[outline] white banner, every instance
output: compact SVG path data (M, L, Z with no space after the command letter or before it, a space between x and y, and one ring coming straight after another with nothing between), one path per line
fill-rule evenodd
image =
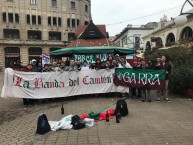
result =
M129 92L129 88L121 87L122 86L117 87L114 85L113 80L114 69L109 71L105 70L91 70L76 72L75 71L71 72L45 72L41 73L37 72L27 72L13 71L12 69L8 68L6 70L5 68L4 85L2 91L1 97L6 97L29 98L48 98L63 97L79 95L86 94L93 94L113 92Z

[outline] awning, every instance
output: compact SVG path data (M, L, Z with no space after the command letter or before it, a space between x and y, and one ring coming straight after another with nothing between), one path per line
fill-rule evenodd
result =
M68 48L64 48L50 52L50 55L62 55L67 54L65 55L69 54L67 55L76 54L89 54L104 53L114 53L114 54L118 53L122 53L129 54L134 53L137 51L133 48L127 48L112 46L101 46L103 47L99 46L101 47L76 47Z

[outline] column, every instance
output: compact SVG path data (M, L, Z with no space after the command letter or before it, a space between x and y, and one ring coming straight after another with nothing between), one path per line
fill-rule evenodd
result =
M38 25L38 14L36 9L36 25Z
M13 19L14 27L16 25L15 14L15 6L13 9Z
M8 11L6 11L6 22L7 26L9 22L8 14ZM8 9L7 8L7 10L8 10Z

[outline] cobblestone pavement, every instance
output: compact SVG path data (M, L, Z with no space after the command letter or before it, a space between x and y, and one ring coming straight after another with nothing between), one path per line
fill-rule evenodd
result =
M128 99L127 101L130 112L128 116L122 118L119 124L115 123L115 118L108 123L104 121L96 123L94 127L81 129L82 130L62 130L54 132L50 132L44 135L39 135L35 134L37 123L37 119L40 113L45 113L49 120L55 121L59 120L65 116L71 114L77 114L79 115L86 112L97 110L105 106L113 103L112 97L106 98L104 95L103 97L83 98L75 100L66 100L41 104L40 103L37 107L31 106L24 110L21 99L11 98L0 98L0 145L73 145L168 145L193 145L193 101L188 99L173 98L169 103L162 101L158 103L154 101L150 103L148 102L140 103L138 99ZM65 114L61 116L60 112L61 104L64 104ZM2 86L2 79L0 76L0 82ZM114 100L118 99L116 96ZM112 106L113 109L116 106Z

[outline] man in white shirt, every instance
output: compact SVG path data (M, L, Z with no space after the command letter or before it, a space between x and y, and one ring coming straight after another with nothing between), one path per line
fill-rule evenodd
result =
M90 69L88 65L87 66L87 61L84 61L84 62L81 68L81 71L89 70Z
M132 68L132 66L127 62L125 57L123 56L122 55L118 68Z

